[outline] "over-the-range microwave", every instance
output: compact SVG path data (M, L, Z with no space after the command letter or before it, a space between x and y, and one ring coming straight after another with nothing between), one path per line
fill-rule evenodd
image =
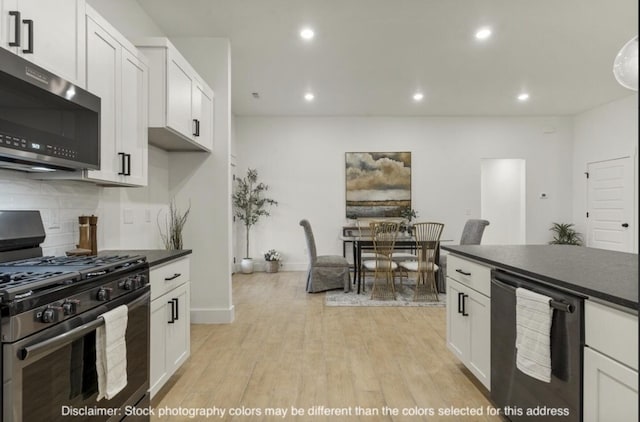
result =
M94 169L100 169L100 98L79 87L0 47L0 167L26 171L34 171Z

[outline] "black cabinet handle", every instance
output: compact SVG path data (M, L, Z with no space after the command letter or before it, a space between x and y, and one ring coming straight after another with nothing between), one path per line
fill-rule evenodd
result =
M172 300L167 302L167 303L171 305L171 320L167 322L170 324L176 323L175 322L175 318L174 301Z
M175 304L175 321L179 320L179 299L177 298L173 298L172 300Z
M118 154L121 158L121 171L117 173L119 174L117 175L126 175L125 169L126 167L125 163L126 159L126 154L122 152L119 152Z
M463 297L463 293L459 292L458 295L458 313L462 313L462 304L461 304Z
M173 276L167 277L163 280L167 281L170 281L177 278L181 276L181 273L175 273Z
M9 11L9 15L14 17L15 21L14 22L14 41L7 43L11 47L19 47L21 43L21 33L20 29L21 15L19 11Z
M26 54L33 54L34 52L34 25L33 20L29 19L24 19L26 20L22 20L23 24L27 25L28 31L28 45L27 49L23 49L22 52Z
M127 163L127 169L124 175L129 176L131 175L131 154L125 154Z
M623 223L621 226L625 228L628 228L629 226L629 224L627 223Z
M200 121L197 119L193 119L193 136L199 137L200 135Z
M466 311L466 304L465 299L470 296L463 294L462 299L462 315L465 316L469 316L468 312L467 314Z
M466 272L461 269L456 269L455 271L466 276L471 276L471 273L470 272Z

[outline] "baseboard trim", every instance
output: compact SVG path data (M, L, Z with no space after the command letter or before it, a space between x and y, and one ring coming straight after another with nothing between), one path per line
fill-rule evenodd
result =
M282 263L281 267L280 267L279 271L308 271L309 263ZM254 272L265 272L264 265L254 265ZM233 273L241 273L241 269L239 264L233 264Z
M233 305L227 309L219 308L221 309L195 309L193 307L190 311L191 324L221 324L232 323L235 318L235 309Z

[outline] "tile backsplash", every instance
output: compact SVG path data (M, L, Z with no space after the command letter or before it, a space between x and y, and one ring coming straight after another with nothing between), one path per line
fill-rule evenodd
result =
M57 180L53 181L34 180L28 173L0 169L0 210L40 210L47 237L42 245L44 255L64 255L66 251L76 248L79 239L78 216L83 215L98 215L98 249L154 249L163 248L158 229L158 220L163 221L169 203L168 182L168 154L164 151L150 146L149 151L149 186L140 188L106 188L87 182Z
M78 215L98 215L100 220L100 207L102 188L92 184L80 182L58 181L53 182L32 180L27 173L5 170L0 170L0 209L15 210L40 210L47 237L42 245L44 255L64 255L65 251L75 248L78 241Z

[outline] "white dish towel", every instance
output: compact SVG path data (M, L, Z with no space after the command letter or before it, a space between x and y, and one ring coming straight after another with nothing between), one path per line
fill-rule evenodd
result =
M550 338L553 310L550 306L551 298L523 288L516 288L516 366L522 372L538 380L549 383L551 379L551 353Z
M110 399L116 396L127 385L126 334L128 319L128 309L125 304L101 315L105 323L96 329L96 367L98 382L98 401L103 398Z

